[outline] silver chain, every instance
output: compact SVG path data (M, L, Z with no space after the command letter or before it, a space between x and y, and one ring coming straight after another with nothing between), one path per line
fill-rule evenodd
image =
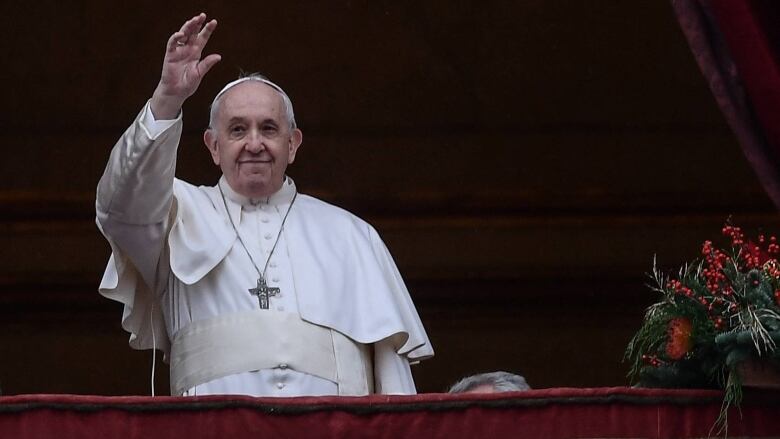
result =
M282 220L279 232L277 233L277 237L265 262L262 272L260 271L259 267L255 262L251 254L245 244L233 220L227 205L226 198L220 184L218 186L226 212L233 228L241 245L245 251L250 261L257 272L261 279L265 280L265 274L270 260L280 239L286 220L297 197L297 189L295 192L288 208Z

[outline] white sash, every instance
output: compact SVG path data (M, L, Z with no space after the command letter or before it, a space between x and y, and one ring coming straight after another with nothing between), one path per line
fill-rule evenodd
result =
M372 366L368 346L356 343L338 332L301 320L296 314L254 310L194 322L179 330L173 339L171 351L171 395L181 395L192 387L229 375L256 370L282 367L316 376L337 383L340 395L366 395L373 390Z

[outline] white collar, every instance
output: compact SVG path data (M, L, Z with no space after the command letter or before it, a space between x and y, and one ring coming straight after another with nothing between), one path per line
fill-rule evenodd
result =
M219 181L218 185L226 200L226 204L229 210L228 214L235 222L236 226L240 225L243 216L242 211L244 206L279 206L289 204L293 199L297 191L294 181L290 178L286 176L281 188L273 194L267 197L259 199L251 199L236 192L232 189L223 174Z
M297 190L294 182L290 177L286 176L279 190L267 197L257 198L250 198L233 191L223 174L218 183L227 199L241 206L250 205L256 206L259 205L269 205L276 206L288 204L291 201Z

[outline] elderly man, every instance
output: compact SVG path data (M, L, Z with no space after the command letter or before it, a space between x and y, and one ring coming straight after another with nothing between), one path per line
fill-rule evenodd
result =
M415 394L409 364L434 355L430 343L392 258L373 227L350 213L299 192L285 171L295 158L302 141L289 98L280 87L258 74L231 82L213 99L210 125L203 135L206 146L223 175L215 187L195 186L174 178L177 149L182 129L181 104L196 91L205 74L221 59L216 53L202 58L202 52L217 23L201 14L188 21L168 39L160 82L150 100L115 146L97 190L97 224L113 249L100 289L101 294L124 304L123 327L131 333L130 344L135 349L161 349L170 361L172 395L235 394L278 396L318 395Z
M496 371L494 372L482 373L466 377L460 380L449 389L448 393L496 393L518 391L525 391L531 389L524 377L504 371Z

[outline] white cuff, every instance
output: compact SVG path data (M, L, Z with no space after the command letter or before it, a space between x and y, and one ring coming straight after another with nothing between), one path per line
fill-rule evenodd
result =
M151 110L150 103L149 101L146 105L147 107L143 119L140 121L150 136L150 140L155 140L158 136L174 125L178 121L181 119L182 115L181 111L176 119L168 120L156 120Z

